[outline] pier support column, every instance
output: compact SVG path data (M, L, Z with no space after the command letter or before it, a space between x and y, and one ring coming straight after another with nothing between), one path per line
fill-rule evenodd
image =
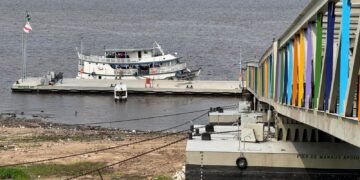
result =
M253 110L256 111L257 107L257 101L255 95L253 98Z
M269 108L267 111L267 119L268 127L267 125L268 136L270 133L270 124L272 117L272 111L270 109L270 105Z

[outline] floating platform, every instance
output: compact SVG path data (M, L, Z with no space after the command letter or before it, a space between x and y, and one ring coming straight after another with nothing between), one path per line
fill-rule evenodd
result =
M262 142L249 142L239 141L239 137L243 132L236 132L239 128L236 126L214 126L214 133L211 133L211 140L202 140L201 136L197 136L193 135L191 140L187 140L186 155L186 179L285 179L358 179L360 176L360 149L349 144L343 143L317 142L319 143L301 142L290 142L280 141L270 138L266 141ZM199 134L205 133L204 128L200 128ZM239 165L237 161L242 159L244 163ZM204 127L195 124L195 128Z
M59 82L53 85L49 85L49 83L43 83L41 77L31 77L24 80L25 81L20 80L13 84L12 89L13 92L23 92L46 93L113 93L114 89L114 85L121 82L127 85L129 94L164 94L203 95L241 95L240 81L199 81L201 80L193 81L157 80L152 80L150 84L145 84L145 79L131 80L120 80L98 79L87 79L65 78L63 79L62 83Z

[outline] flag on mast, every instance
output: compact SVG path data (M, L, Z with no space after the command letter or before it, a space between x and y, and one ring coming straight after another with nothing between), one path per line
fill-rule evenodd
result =
M24 27L23 30L25 33L30 33L28 32L32 31L32 26L31 28L30 21L31 19L29 14L27 12L26 15L27 13L26 18L26 22Z

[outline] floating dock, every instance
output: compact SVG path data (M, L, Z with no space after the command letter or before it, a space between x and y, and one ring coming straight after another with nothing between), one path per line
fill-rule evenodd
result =
M12 89L13 92L23 92L46 93L113 93L114 89L114 85L121 82L127 85L129 94L169 94L198 95L241 95L241 85L240 81L191 81L159 80L152 80L150 84L146 84L146 79L130 80L120 80L98 79L86 79L64 78L61 83L59 82L53 85L49 85L49 83L44 83L41 77L29 77L23 81L20 80L13 84Z

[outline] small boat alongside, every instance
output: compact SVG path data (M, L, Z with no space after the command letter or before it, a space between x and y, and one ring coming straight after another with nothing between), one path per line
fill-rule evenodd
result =
M77 78L84 79L146 79L144 78L157 79L192 80L200 75L201 68L194 71L188 70L186 63L180 62L180 58L175 55L177 54L165 54L160 45L155 41L153 48L133 49L106 49L103 56L86 55L81 52L78 52L79 63L78 66L78 73Z
M127 85L123 83L119 82L121 83L116 84L114 88L114 98L115 102L120 101L126 101L128 96L127 93Z

